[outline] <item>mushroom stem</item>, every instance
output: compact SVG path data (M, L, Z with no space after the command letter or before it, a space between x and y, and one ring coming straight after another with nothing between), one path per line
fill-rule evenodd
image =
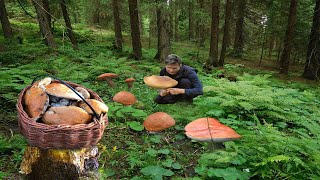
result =
M211 141L209 142L208 143L208 149L211 151L219 150L220 149L224 149L225 147L225 145L221 142L215 142Z
M112 80L111 78L107 78L106 80L108 85L111 87L114 87L115 85L115 84Z
M133 87L133 82L127 82L128 87L129 89Z

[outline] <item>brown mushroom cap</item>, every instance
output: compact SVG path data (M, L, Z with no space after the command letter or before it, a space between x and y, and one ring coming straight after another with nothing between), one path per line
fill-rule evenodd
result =
M109 108L102 102L99 101L94 99L86 99L86 101L90 104L97 114L106 113L107 113ZM82 102L79 103L79 107L83 108L85 110L90 114L94 114L93 113L91 109L86 103L82 101Z
M49 98L44 89L36 87L32 87L28 90L27 90L24 96L24 99L25 109L28 115L35 120L36 120L42 116L42 115L46 110L49 104Z
M185 127L185 133L189 138L200 141L207 141L220 142L231 141L233 140L242 137L231 128L222 124L217 120L213 118L200 118L194 121L193 121L186 126Z
M167 76L156 76L154 75L150 76L144 77L144 83L150 87L158 89L164 89L173 87L177 85L178 83L177 81Z
M175 121L171 116L164 112L157 112L152 114L147 117L143 124L146 130L153 132L157 132L166 129L175 125Z
M118 75L114 73L104 73L98 76L98 80L105 80L109 78L118 78Z
M45 78L35 82L32 87L38 87L44 89L46 88L44 87L48 85L52 82L52 78L50 77L45 77Z
M135 95L127 91L122 91L118 92L118 93L114 95L113 100L114 101L120 103L124 105L130 105L134 104L137 100L135 96L133 96Z
M133 78L128 78L124 81L127 82L134 82L136 80Z
M54 96L59 97L75 100L82 100L79 96L68 87L66 85L59 83L52 83L46 86L45 85L46 91L47 93Z
M60 106L58 107L52 107L47 110L44 115L42 119L45 124L53 125L66 124L70 125L81 124L85 124L91 122L91 118L92 119L88 112L79 107L73 106Z
M75 90L79 92L85 99L90 99L90 93L84 88L78 86L78 87L75 88Z

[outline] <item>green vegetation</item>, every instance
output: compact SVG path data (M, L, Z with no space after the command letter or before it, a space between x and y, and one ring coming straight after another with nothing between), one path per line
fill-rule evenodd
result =
M130 48L126 46L123 53L112 51L112 39L110 34L106 33L101 36L101 32L86 30L76 27L77 32L91 41L79 41L79 51L74 51L69 44L60 40L60 44L66 44L59 48L57 52L50 52L41 42L34 30L36 24L29 24L13 22L15 28L24 29L31 34L26 35L24 43L20 44L12 40L0 39L1 43L6 44L5 50L1 50L0 87L1 122L0 147L0 178L9 177L18 172L26 142L16 129L17 123L15 104L19 93L23 88L30 84L35 77L42 74L51 74L61 79L78 83L97 92L109 107L109 124L106 129L104 136L98 145L101 154L99 159L101 178L120 179L181 179L185 178L200 179L318 179L320 175L320 119L319 90L316 86L292 81L280 81L274 73L247 69L241 64L225 64L225 74L237 76L237 82L231 81L225 78L218 79L216 75L222 72L216 69L207 74L202 71L202 63L208 55L199 49L200 55L196 58L197 51L182 43L173 44L174 52L181 55L186 63L197 68L204 86L205 94L197 98L193 104L178 103L173 105L157 105L153 101L157 91L146 86L143 82L143 77L152 74L157 74L162 65L153 59L155 49L144 49L144 59L137 61L129 58ZM184 135L184 126L193 120L208 116L217 118L223 123L233 128L243 137L239 140L225 143L226 149L212 152L208 151L207 142L196 142L189 139ZM158 135L150 135L143 130L142 123L149 114L159 111L165 111L177 121L175 126ZM128 77L133 77L137 80L130 91L135 94L139 102L132 106L123 106L112 101L112 96L122 90L127 90L127 86L123 80ZM121 77L115 80L116 87L110 89L106 83L97 81L96 76L108 72L118 73ZM102 36L106 41L101 41Z

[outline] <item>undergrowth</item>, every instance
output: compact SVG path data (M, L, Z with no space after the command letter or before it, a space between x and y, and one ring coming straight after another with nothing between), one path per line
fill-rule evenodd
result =
M71 81L82 85L98 93L110 109L108 114L109 122L103 137L98 145L100 152L99 161L100 165L99 172L103 178L118 179L158 179L162 178L181 179L185 178L198 179L318 179L320 175L319 134L320 125L319 91L312 86L307 86L301 83L285 84L276 80L274 74L266 72L255 74L246 72L240 64L233 65L225 64L225 72L237 76L236 82L224 78L218 79L216 75L222 71L215 69L209 73L202 71L201 62L205 59L194 49L182 55L186 63L197 68L204 87L204 95L197 97L193 104L179 103L172 105L163 105L155 104L153 100L158 92L146 86L143 82L143 77L158 73L163 64L153 59L155 49L143 49L144 56L143 60L138 61L128 58L131 50L127 45L122 53L112 51L111 42L91 39L94 43L84 40L79 42L80 51L74 51L68 43L60 47L56 53L51 52L41 43L37 43L30 40L36 34L31 34L25 37L25 43L20 45L15 42L8 42L3 53L1 52L0 57L2 65L0 69L0 96L3 115L2 123L16 123L17 119L12 117L12 113L16 113L15 105L19 92L33 81L39 75L50 74L67 81ZM223 123L231 127L241 135L241 139L231 142L225 142L225 150L210 151L207 142L198 142L188 139L184 134L184 128L189 122L202 117L212 117L217 118ZM0 144L1 153L0 166L0 177L10 176L19 171L19 166L26 143L16 130L11 138L2 132ZM159 111L166 112L176 120L175 126L158 135L150 135L143 129L143 121L150 114ZM123 106L111 100L118 91L128 90L135 94L138 100L137 104L130 106ZM110 89L105 82L97 80L97 76L107 72L117 73L119 78L115 79L116 87ZM132 89L128 89L123 80L129 77L134 77L136 81ZM94 33L99 32L76 29L85 37L95 37ZM34 26L15 23L18 28L26 27L33 31Z

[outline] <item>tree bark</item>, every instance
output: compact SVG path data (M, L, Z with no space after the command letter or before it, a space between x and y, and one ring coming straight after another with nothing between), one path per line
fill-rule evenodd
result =
M307 54L303 77L307 79L314 80L318 79L320 73L319 68L320 70L320 0L317 0L316 2L313 19L313 22L310 35L310 39L309 41Z
M4 0L0 0L0 17L3 33L3 34L5 38L11 38L13 36L13 32L9 21L5 5Z
M244 18L246 6L246 0L236 0L237 2L237 14L238 18L237 18L235 35L233 51L233 56L237 58L242 58L243 53L244 41Z
M33 0L33 3L35 7L38 21L42 35L44 39L46 45L54 49L58 48L57 47L56 43L55 43L53 35L48 22L46 13L43 8L44 6L42 2L42 0Z
M175 0L174 3L174 40L177 42L179 39L179 20L178 15L179 17L178 10L178 4L177 0Z
M121 22L119 8L119 1L117 0L112 0L113 11L114 21L115 37L115 48L120 51L122 51L122 47L123 39L122 35Z
M199 21L199 45L200 47L204 47L205 37L206 32L205 34L205 32L204 17L201 17ZM199 0L199 5L200 11L204 12L202 11L206 10L204 8L204 0Z
M42 0L44 11L48 21L48 25L50 28L50 29L52 32L53 33L52 25L51 16L50 11L51 13L50 8L49 1L47 0Z
M190 41L194 40L194 24L193 20L194 22L193 17L193 0L188 0L188 7L189 23L189 39Z
M209 56L207 64L210 65L214 65L212 66L216 67L219 65L218 52L218 43L219 35L218 37L219 29L218 31L219 23L219 1L221 0L212 0L212 12L211 31L211 40L210 47Z
M130 18L131 32L132 42L133 52L133 56L136 60L141 59L142 55L142 49L140 36L139 25L139 17L138 13L137 0L128 0L129 6Z
M224 32L222 44L221 53L220 52L219 66L223 66L224 65L226 50L227 50L228 42L230 37L229 36L230 27L231 11L231 2L230 0L226 0L225 9L225 17Z
M73 49L78 49L77 41L75 37L73 32L71 23L67 9L65 0L60 0L60 4L62 11L65 22L67 28L68 36L73 46Z
M287 28L285 37L284 42L284 47L283 51L281 55L280 62L280 74L288 74L289 70L290 59L290 55L294 38L294 33L296 20L297 8L298 0L291 0L289 12Z
M163 6L167 6L166 2L167 1L163 0L159 2L161 4L158 6L157 12L157 16L158 34L158 51L156 56L160 61L164 61L166 57L170 54L171 50L170 41L169 27L168 12L167 12L165 7Z

